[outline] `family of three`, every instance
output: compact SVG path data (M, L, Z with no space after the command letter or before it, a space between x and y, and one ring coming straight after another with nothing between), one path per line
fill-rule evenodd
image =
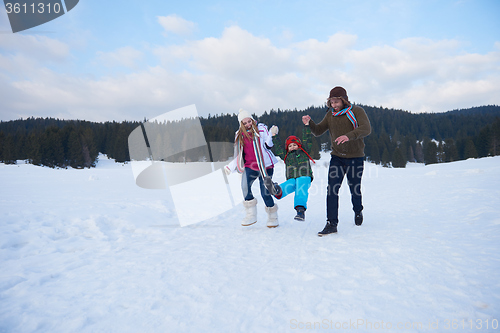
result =
M313 177L311 163L315 163L310 154L312 135L319 136L328 131L330 135L332 152L329 166L326 205L327 220L324 229L318 233L318 237L337 232L339 203L339 189L346 176L351 195L355 224L359 226L363 223L361 185L361 180L364 168L364 138L371 133L370 122L363 108L350 103L345 88L335 87L330 92L327 102L327 110L323 119L317 125L308 114L302 117L303 127L302 140L293 135L286 138L284 150L277 135L279 130L274 124L270 129L264 124L256 122L249 112L240 109L238 116L239 128L235 136L235 157L225 168L226 173L237 172L242 174L242 189L246 214L242 222L243 227L257 223L257 200L253 195L251 187L255 180L259 179L261 195L268 215L267 226L273 228L278 226L278 207L274 199L281 199L294 192L295 220L304 221L307 208L308 195ZM279 155L286 165L286 181L280 185L272 181L274 167L278 160L275 155Z

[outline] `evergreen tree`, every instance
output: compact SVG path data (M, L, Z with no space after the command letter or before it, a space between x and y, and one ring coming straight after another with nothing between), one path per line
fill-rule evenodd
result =
M42 134L37 131L32 131L34 132L31 132L28 138L29 145L28 152L28 158L30 162L31 163L35 165L42 165L42 153L40 141L42 137Z
M27 152L26 145L27 147L26 131L24 128L20 127L16 130L16 133L14 137L14 148L13 152L16 160L26 160L27 158Z
M385 147L382 156L382 166L387 167L389 166L391 158L390 157L389 152L387 147Z
M444 149L444 161L447 162L452 162L458 160L458 151L455 142L452 138L449 138L445 140Z
M477 158L478 156L478 155L475 144L471 138L469 138L466 143L464 151L464 155L465 159L473 158Z
M84 164L84 160L82 152L82 145L79 138L78 133L74 130L69 134L68 145L68 153L67 157L69 165L74 168L82 168Z
M434 141L425 138L424 143L424 148L425 146L424 155L424 161L426 165L429 164L434 164L438 162L438 147Z
M0 162L4 162L4 156L3 154L4 148L6 144L5 139L5 135L3 131L0 131Z
M404 158L401 150L399 147L395 149L393 156L392 162L392 166L395 168L405 168L406 166L407 161Z
M8 134L5 138L4 141L3 150L2 148L3 162L6 164L16 164L16 159L14 149L14 138L12 134Z
M415 152L415 148L417 143L417 140L415 136L411 134L409 134L405 136L404 141L406 148L406 155L404 155L405 159L409 162L416 162Z
M490 151L493 156L499 155L500 153L499 144L500 146L500 118L497 118L495 122L492 124L491 137Z
M405 162L405 166L408 160L408 156L407 151L408 153L407 143L405 139L403 137L399 145L395 147L395 149L399 148L400 150L401 156L402 154L402 158Z
M95 144L93 131L88 127L84 128L81 128L79 135L81 142L81 146L83 158L83 164L82 166L86 168L95 167L95 163L97 159L99 152L97 149L97 145ZM127 156L128 154L128 148L127 150ZM129 160L129 158L126 159Z
M126 123L122 123L118 128L114 142L114 144L111 156L118 162L125 162L130 160L128 148L128 137L131 131Z
M366 146L365 149L365 153L368 158L368 160L376 164L380 164L381 162L381 157L379 152L379 148L377 142L374 134L372 139L370 135L365 141Z
M489 125L483 128L480 132L476 141L477 143L476 145L478 157L485 157L489 155L491 142L492 140L491 126Z
M62 143L62 139L60 129L57 127L48 127L45 131L41 141L42 160L42 164L48 166L52 168L65 166L64 149Z

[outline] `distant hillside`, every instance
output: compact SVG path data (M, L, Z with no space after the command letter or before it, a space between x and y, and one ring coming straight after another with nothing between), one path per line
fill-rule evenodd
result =
M490 105L486 106L476 107L465 109L461 109L449 111L444 113L446 115L479 115L477 114L485 115L489 114L490 115L496 116L500 116L500 106L493 105Z
M404 167L407 162L436 163L500 154L500 106L484 106L441 113L415 114L407 111L360 105L365 109L372 125L372 132L365 140L365 153L368 160L385 166ZM141 122L114 122L98 123L83 121L62 120L50 118L29 118L0 123L0 161L7 163L14 163L18 160L27 160L31 163L53 167L93 167L99 151L121 162L129 160L128 137L132 130L139 126ZM280 128L279 136L283 141L290 135L301 135L303 126L301 119L303 115L308 114L318 123L325 116L326 108L312 106L303 110L269 110L257 118L269 126L276 125ZM233 142L234 134L238 127L236 115L217 115L200 119L207 142ZM326 134L313 139L312 157L318 158L320 150L330 150L330 136Z

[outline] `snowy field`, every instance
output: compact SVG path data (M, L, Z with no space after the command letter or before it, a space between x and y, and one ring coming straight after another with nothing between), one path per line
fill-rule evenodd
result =
M266 213L256 185L259 223L243 228L239 223L244 214L242 205L208 221L180 228L168 190L144 190L135 185L131 167L102 158L95 169L75 170L53 169L28 165L0 165L0 332L292 332L309 331L500 332L500 157L488 158L425 166L412 164L405 169L390 169L366 163L363 181L365 223L360 227L354 226L347 185L343 186L338 234L320 238L316 235L325 225L326 158L317 162L305 223L294 221L293 195L278 202L280 227L272 230L265 226ZM282 182L283 174L274 177Z

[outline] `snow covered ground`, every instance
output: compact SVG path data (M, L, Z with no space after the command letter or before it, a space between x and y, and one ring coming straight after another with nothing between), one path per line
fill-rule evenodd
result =
M405 169L390 169L366 163L363 181L365 223L360 228L354 225L348 189L344 183L338 234L320 238L316 236L325 224L326 158L317 162L305 223L294 221L293 195L279 201L280 228L266 229L262 199L257 194L259 223L249 227L239 226L244 211L242 205L210 220L180 228L168 191L142 189L135 185L130 165L124 165L102 158L95 169L57 170L29 165L0 165L0 332L201 332L394 331L417 332L499 332L500 313L500 157L425 166L411 164ZM283 180L283 174L277 174L274 179Z

